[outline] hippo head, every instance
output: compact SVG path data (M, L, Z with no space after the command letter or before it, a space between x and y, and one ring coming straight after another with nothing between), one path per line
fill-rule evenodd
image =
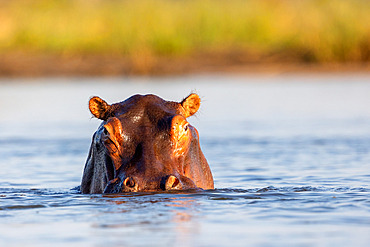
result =
M180 190L194 188L213 189L213 178L207 162L200 148L198 131L185 120L198 111L200 104L200 99L198 95L192 93L181 102L166 101L155 95L135 95L122 102L110 105L98 97L92 97L89 102L89 109L96 118L103 120L100 126L93 136L89 154L84 170L81 186L81 193L113 193L147 191Z

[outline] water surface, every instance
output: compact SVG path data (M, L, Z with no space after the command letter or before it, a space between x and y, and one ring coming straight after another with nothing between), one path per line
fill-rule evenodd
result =
M170 78L91 78L1 79L0 87L0 246L226 246L370 246L370 75L289 75L272 76L194 76ZM74 188L79 185L92 134L99 124L99 120L91 119L86 103L91 95L99 95L111 104L137 93L154 93L168 100L180 100L192 91L196 91L203 98L200 113L188 120L199 130L202 148L214 174L216 189L211 191L172 193L140 193L115 196L97 195L81 195Z

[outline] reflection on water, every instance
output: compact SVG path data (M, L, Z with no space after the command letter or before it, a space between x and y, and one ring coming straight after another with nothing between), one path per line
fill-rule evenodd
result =
M182 193L157 194L153 193L137 193L134 195L126 195L104 196L96 198L99 201L104 201L104 204L109 205L97 218L97 222L92 226L98 228L112 228L119 229L119 234L128 234L132 232L134 227L138 230L133 233L141 235L136 238L142 237L146 234L152 235L154 232L159 241L170 245L174 240L184 246L193 246L190 241L192 236L199 234L199 226L197 218L198 211L197 209L199 205L190 193L188 197L184 197ZM150 246L155 240L148 236L147 242ZM120 244L119 241L111 244Z
M75 191L29 190L2 189L0 192L5 203L0 209L2 213L2 241L13 241L10 237L21 226L25 231L24 236L40 244L50 244L51 239L44 239L44 231L55 232L52 239L65 242L86 243L136 246L147 245L174 244L182 246L207 245L227 245L231 236L238 238L233 240L237 246L242 246L249 241L253 244L270 245L273 239L285 237L282 241L286 244L306 243L317 244L326 239L329 245L334 242L346 241L350 244L348 237L357 236L357 244L365 246L368 240L367 230L370 223L369 210L369 188L364 188L292 187L276 187L270 186L264 188L242 189L220 189L186 194L178 193L137 193L133 195L124 194L112 196L98 195L88 196L79 194ZM49 224L55 221L59 222L54 231L49 229ZM306 238L301 234L311 234L315 239ZM71 231L71 227L83 227L76 232ZM29 206L22 207L22 203Z
M272 77L212 77L93 79L46 79L35 81L10 81L0 84L0 229L0 246L105 246L109 245L126 246L289 246L368 246L370 242L370 165L370 78L366 75L322 76L301 76L288 75ZM142 193L111 195L82 195L74 188L79 185L92 134L99 124L98 120L91 118L87 109L87 101L91 95L100 95L111 103L121 100L135 93L154 93L170 100L180 100L194 88L204 98L198 117L188 119L199 129L202 148L212 168L216 189L209 191L186 191L178 193Z

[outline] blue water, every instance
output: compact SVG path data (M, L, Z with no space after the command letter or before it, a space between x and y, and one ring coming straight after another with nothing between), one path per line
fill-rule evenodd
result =
M239 76L211 75L167 78L56 78L34 79L0 79L0 246L213 246L370 246L370 74L326 75L310 75L288 74L271 76ZM82 195L74 188L79 185L92 134L99 124L99 120L91 119L86 103L91 95L99 95L110 103L117 102L137 93L154 93L168 100L180 100L192 91L196 91L202 98L201 112L188 120L199 130L202 149L211 167L215 180L215 191L169 193L139 193L114 196L96 195Z

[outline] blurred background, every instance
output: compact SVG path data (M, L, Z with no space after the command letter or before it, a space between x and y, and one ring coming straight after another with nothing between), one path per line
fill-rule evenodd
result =
M333 70L354 69L369 70L370 52L370 2L362 0L302 0L298 1L282 0L141 0L137 1L113 0L61 0L23 0L7 1L0 1L0 76L69 75L112 75L145 74L156 75L211 71L275 71L313 68L317 70L324 68Z

